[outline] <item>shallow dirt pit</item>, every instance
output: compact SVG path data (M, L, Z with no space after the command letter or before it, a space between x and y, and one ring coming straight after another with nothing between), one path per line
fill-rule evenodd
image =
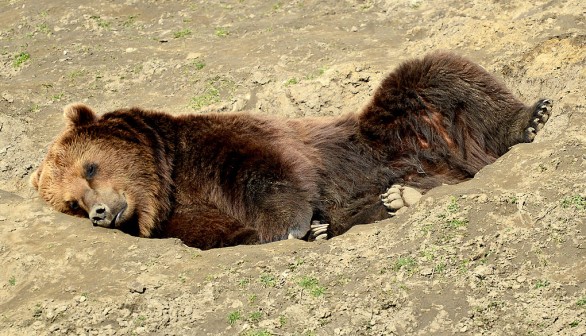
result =
M13 0L0 4L0 335L41 334L122 335L133 334L180 335L578 335L586 333L586 259L584 236L586 212L586 9L580 1L502 3L482 0L472 4L455 1L297 1L287 2L239 1L208 2L154 1L116 3ZM251 110L288 117L330 115L359 110L384 75L402 61L438 49L452 50L473 59L501 79L527 104L546 97L554 101L553 115L533 144L519 145L469 182L433 189L415 206L388 221L354 228L343 236L317 243L290 241L205 251L185 247L177 240L138 239L117 231L91 227L90 222L56 213L36 197L27 180L42 158L50 141L62 129L62 106L80 100L102 112L133 105L179 113Z

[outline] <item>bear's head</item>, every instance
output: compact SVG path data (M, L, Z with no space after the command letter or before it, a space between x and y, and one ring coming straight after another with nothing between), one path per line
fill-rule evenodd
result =
M170 209L170 170L167 162L158 162L164 154L157 153L159 140L154 131L141 121L140 112L132 113L128 110L116 111L100 117L90 108L83 104L72 104L64 108L66 128L51 145L45 158L38 169L31 175L31 183L38 191L41 197L58 211L80 217L88 217L95 226L117 228L134 235L146 237L152 236L161 221L168 216Z

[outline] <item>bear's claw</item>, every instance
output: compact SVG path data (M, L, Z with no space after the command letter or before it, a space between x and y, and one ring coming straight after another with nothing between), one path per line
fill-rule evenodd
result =
M543 127L550 117L553 103L548 99L543 99L537 103L536 107L531 120L528 126L525 130L525 138L526 142L532 142L536 135Z
M308 241L324 240L328 239L328 230L329 224L325 223L322 223L317 220L313 220L315 221L312 221L311 227L308 238Z
M391 216L394 216L398 210L402 208L411 206L419 201L422 196L422 194L414 188L401 186L402 185L393 185L383 194L381 196L382 201L386 208L388 209Z

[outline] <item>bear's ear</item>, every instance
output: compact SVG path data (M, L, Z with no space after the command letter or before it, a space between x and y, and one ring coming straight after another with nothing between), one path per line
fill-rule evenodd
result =
M96 113L88 106L82 103L72 103L74 104L67 105L64 109L64 116L66 120L67 125L69 128L83 126L91 124L97 121L98 117Z
M42 166L38 166L40 167L36 169L30 177L29 181L31 185L32 186L36 189L38 190L38 184L40 176L42 170Z

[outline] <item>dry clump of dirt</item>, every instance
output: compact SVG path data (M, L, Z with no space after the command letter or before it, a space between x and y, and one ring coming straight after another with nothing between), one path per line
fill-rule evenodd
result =
M0 334L160 335L419 335L442 334L483 335L577 335L586 333L586 303L584 235L586 212L586 96L586 43L584 6L577 0L540 3L477 1L473 4L450 1L302 1L282 2L246 1L204 2L156 1L67 5L59 1L38 2L22 0L2 4L0 27L0 268ZM468 183L434 189L417 204L388 221L357 227L341 237L318 243L290 241L205 251L185 247L177 240L138 239L117 231L91 227L87 221L56 213L35 197L26 180L43 156L47 145L62 127L61 106L79 100L105 111L130 104L178 113L249 110L291 117L329 115L359 110L385 74L403 60L437 49L447 49L466 55L486 67L528 103L546 96L555 102L552 117L533 144L519 145Z

